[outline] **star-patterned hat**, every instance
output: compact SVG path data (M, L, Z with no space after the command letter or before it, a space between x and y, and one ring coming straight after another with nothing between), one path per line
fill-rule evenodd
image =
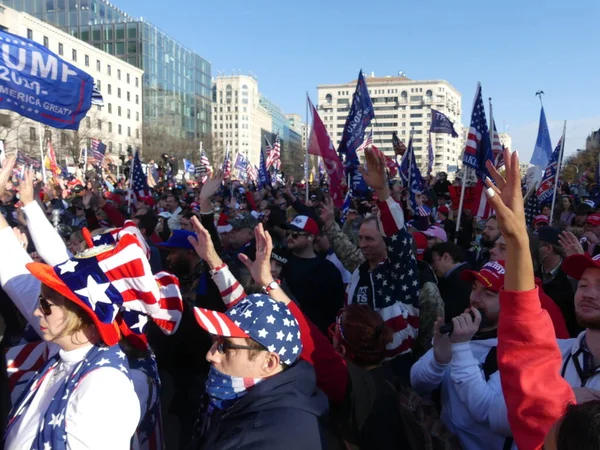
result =
M160 286L155 282L145 255L135 237L129 234L122 237L116 245L110 246L106 245L88 249L72 258L54 267L43 263L27 263L27 269L43 283L79 306L89 315L97 328L104 343L109 346L115 345L121 339L116 319L121 308L142 312L149 315L161 312L160 303L161 299Z
M245 298L225 313L194 307L196 319L200 326L211 334L219 336L241 338L250 338L262 345L270 352L277 353L281 362L291 366L299 357L302 352L302 345L299 324L285 303L278 302L263 294L254 294Z

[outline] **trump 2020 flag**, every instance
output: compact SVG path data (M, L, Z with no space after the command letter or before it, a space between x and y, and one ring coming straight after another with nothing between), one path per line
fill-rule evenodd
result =
M346 120L342 137L338 150L339 153L346 155L346 166L358 166L359 162L357 156L356 151L363 142L365 130L375 116L373 107L365 80L361 70L358 77L357 84L350 110Z
M260 155L260 163L258 177L258 182L259 188L270 185L271 181L270 175L266 167L266 163L264 153L261 148Z
M188 160L184 158L183 160L184 166L184 172L190 173L194 173L195 171L195 166Z
M0 67L0 109L10 110L33 120L55 128L77 130L81 121L90 108L94 83L90 75L62 59L42 45L28 39L5 32L0 30Z
M439 133L445 133L449 134L454 138L458 137L458 133L455 131L453 122L451 122L445 114L432 108L431 111L432 116L432 120L430 128L430 132Z
M540 118L538 130L538 135L530 163L536 166L543 167L547 167L552 155L552 149L550 137L547 123L544 109L542 105L540 114Z

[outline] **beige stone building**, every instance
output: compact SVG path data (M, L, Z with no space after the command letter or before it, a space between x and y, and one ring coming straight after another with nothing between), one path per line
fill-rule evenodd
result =
M431 124L431 108L444 113L453 123L457 132L461 134L461 118L462 96L451 84L444 80L411 80L404 75L379 77L372 74L365 77L375 112L375 119L372 121L374 144L388 155L393 156L392 138L393 132L397 132L399 138L407 145L412 130L416 160L422 170L426 168L428 161L429 128ZM353 79L350 83L318 86L318 111L333 141L339 145L357 81ZM453 138L446 134L432 134L435 162L433 172L446 171L452 166L456 166L461 150L461 138Z

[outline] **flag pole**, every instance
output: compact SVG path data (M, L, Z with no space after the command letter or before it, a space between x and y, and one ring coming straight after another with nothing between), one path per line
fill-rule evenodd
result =
M42 168L41 166L42 172L43 181L45 184L47 179L46 172L44 156L43 143L41 124L38 121L38 126L39 142L40 150L41 162Z
M134 164L135 158L138 152L138 150L137 149L133 151L133 157L131 161L130 162L130 172L129 185L128 206L128 213L130 216L131 212L131 207L132 195L134 195L133 188L133 180ZM86 155L87 157L87 153L86 151Z
M470 168L463 163L463 177L461 191L458 211L456 224L455 235L455 244L458 240L458 236L461 220L463 206L466 187L467 172Z
M553 221L554 213L556 196L558 185L559 177L562 161L565 143L566 137L566 126L567 122L565 119L564 123L559 158L557 162L555 178L554 188L551 209L550 218L551 224Z
M309 187L308 172L309 154L308 152L309 140L307 137L306 141L305 154L304 168L305 188L305 199L308 200L309 198ZM309 118L309 113L308 92L306 92L306 125L308 128Z

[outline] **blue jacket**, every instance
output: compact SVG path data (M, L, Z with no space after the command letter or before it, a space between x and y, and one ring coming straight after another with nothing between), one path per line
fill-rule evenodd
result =
M258 384L228 409L203 418L200 441L192 447L201 450L248 450L252 449L261 450L319 450L326 447L326 436L322 428L328 408L327 398L316 386L316 377L313 367L305 361L301 361L286 370Z

